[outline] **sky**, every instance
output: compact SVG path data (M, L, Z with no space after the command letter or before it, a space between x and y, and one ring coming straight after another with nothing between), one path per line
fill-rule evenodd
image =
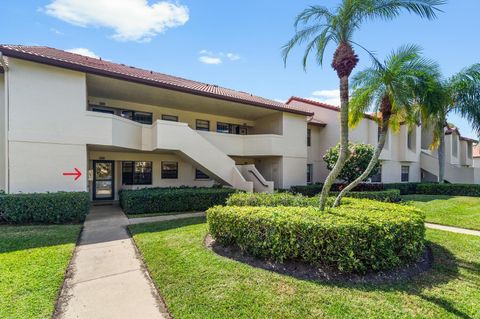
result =
M226 87L281 101L285 101L293 95L338 105L338 78L329 65L335 46L328 47L323 67L310 60L305 72L301 60L303 51L301 47L293 51L285 68L281 55L281 48L294 34L293 22L296 15L310 5L319 4L334 8L340 0L295 1L261 0L180 0L174 1L118 0L25 0L21 1L2 1L2 15L0 31L0 43L48 46L173 75ZM392 21L367 22L354 36L355 41L375 53L381 61L393 50L404 44L418 44L423 48L425 56L438 62L445 77L451 76L465 67L480 61L480 42L477 34L480 29L480 0L449 0L437 20L429 21L406 13ZM458 127L463 136L476 138L477 134L471 130L468 121L453 113L448 120ZM356 70L360 70L370 65L371 61L361 48L355 48L361 60Z

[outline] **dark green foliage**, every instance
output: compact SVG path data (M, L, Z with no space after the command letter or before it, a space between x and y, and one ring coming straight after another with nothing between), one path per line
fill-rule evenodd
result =
M28 223L51 223L55 224L77 222L83 222L89 211L90 203L89 194L86 192L57 192L55 193L42 193L20 194L4 194L0 195L0 221L17 224Z
M416 188L416 194L437 195L443 195L466 196L480 196L480 185L470 184L446 184L426 183L418 184Z
M317 207L319 203L318 197L307 197L300 194L284 193L276 193L272 194L260 193L238 193L236 194L232 194L227 200L226 205L229 206L303 206L301 207L312 206ZM399 190L385 190L387 191L369 192L352 192L348 193L346 198L342 203L347 203L349 202L348 198L363 198L386 202L399 202L401 199ZM332 198L329 198L329 202L333 202Z
M178 188L149 188L138 190L123 190L119 192L120 200L120 204L126 214L135 214L171 212L203 211L213 206L224 204L228 196L236 192L234 189L222 188L195 188L182 187Z
M345 195L345 197L369 199L384 202L389 202L393 203L402 201L401 200L401 195L400 190L396 189L388 189L390 190L377 191L349 192ZM331 194L336 196L335 192Z
M421 183L389 183L387 184L383 184L384 189L396 189L400 190L401 195L405 195L416 194L417 190L417 186Z
M393 268L416 260L424 249L424 215L413 207L367 200L350 199L348 203L340 207L322 212L314 207L288 207L216 206L207 210L207 219L210 233L222 246L237 245L243 250L257 257L275 260L281 262L287 260L301 260L308 263L332 268L345 273L363 273Z
M338 178L343 180L349 184L360 176L366 169L374 153L375 149L371 144L360 144L349 143L350 156L347 160ZM340 144L337 145L327 150L323 158L326 164L328 170L332 170L338 159L339 154ZM372 171L369 177L375 174L379 167L379 163L378 162Z

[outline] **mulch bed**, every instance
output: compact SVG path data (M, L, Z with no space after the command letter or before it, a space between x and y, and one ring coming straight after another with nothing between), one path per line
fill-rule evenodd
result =
M398 268L390 270L368 273L364 275L340 273L336 270L310 265L299 261L286 261L282 263L266 260L254 257L244 252L237 246L224 247L220 245L208 234L204 241L204 245L209 249L221 256L255 267L294 277L303 280L309 280L323 282L331 282L365 284L389 283L413 278L430 269L433 263L433 255L430 247L427 246L417 262Z

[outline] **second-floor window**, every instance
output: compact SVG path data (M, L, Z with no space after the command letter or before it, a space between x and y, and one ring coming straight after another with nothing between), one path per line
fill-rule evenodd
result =
M122 110L121 112L121 116L139 123L151 125L153 121L153 117L152 113L146 112L135 111L127 110Z
M307 146L311 146L311 129L307 129Z
M247 127L236 124L227 123L223 122L217 122L217 132L220 133L234 134L241 135L246 135L247 133Z
M452 155L455 157L457 157L458 151L458 140L455 135L452 134Z
M408 182L409 180L409 166L401 166L401 181L404 182Z
M169 121L178 122L178 116L170 115L162 114L162 120Z
M152 185L152 161L122 161L122 184L127 185Z
M196 130L205 131L209 131L210 129L210 122L207 120L203 120L197 119L196 122Z
M413 142L414 135L413 131L409 131L407 135L407 145L408 149L413 150L413 148L414 140Z
M469 143L467 143L467 158L470 159L472 158L472 145Z

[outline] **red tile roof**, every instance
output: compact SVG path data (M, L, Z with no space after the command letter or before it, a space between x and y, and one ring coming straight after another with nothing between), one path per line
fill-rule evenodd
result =
M285 103L289 105L292 101L296 101L301 102L320 107L338 112L340 111L340 108L336 106L324 103L303 98L294 96L293 96L289 98L289 100ZM365 118L372 119L374 121L375 117L369 114L364 114Z
M318 119L314 118L310 118L308 121L308 125L309 124L317 126L325 127L327 124L324 122Z
M32 61L73 70L144 84L218 99L287 112L310 116L314 115L312 113L289 105L257 96L244 92L237 91L213 85L155 72L115 63L72 53L48 47L40 46L0 45L0 52L7 56Z

